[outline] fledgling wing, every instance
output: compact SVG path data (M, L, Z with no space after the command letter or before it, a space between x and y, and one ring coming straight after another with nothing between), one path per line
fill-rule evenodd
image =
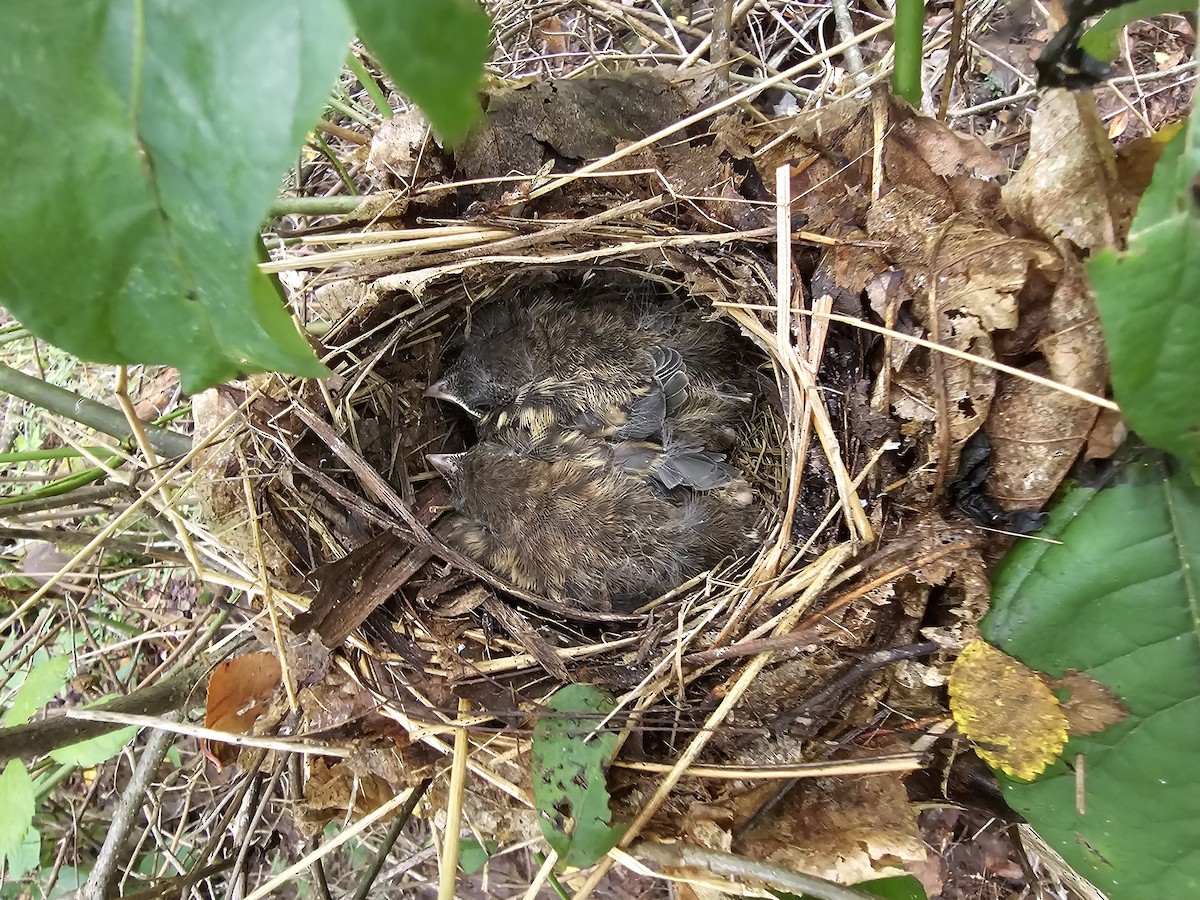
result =
M738 468L726 462L725 455L695 447L667 447L647 442L624 441L609 444L612 463L628 472L653 479L669 491L686 488L696 491L710 491L730 484L743 476Z

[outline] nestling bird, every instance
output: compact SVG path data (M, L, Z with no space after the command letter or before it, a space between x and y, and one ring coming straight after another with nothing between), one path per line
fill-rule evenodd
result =
M748 410L750 397L739 369L734 334L678 301L657 302L645 296L572 299L548 290L531 299L526 297L485 307L477 317L460 356L426 394L456 403L477 419L477 432L485 439L514 428L536 439L563 428L620 440L670 437L677 445L706 448L732 446L734 425Z
M757 514L744 483L702 493L682 488L668 490L647 474L657 463L652 445L628 446L569 432L530 442L523 436L482 442L464 453L428 457L447 480L456 512L436 529L444 541L519 586L560 602L599 610L632 608L669 590L727 557L746 550L755 539L753 524Z

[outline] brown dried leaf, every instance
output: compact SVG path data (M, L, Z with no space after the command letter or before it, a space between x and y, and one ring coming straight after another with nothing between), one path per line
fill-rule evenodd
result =
M426 174L435 174L440 165L440 160L436 153L422 153L422 149L430 135L429 124L420 113L414 109L398 113L383 122L373 135L366 163L366 171L384 187L407 183L416 173L418 162L427 167L433 167Z
M344 819L348 811L356 818L360 818L373 812L395 797L396 792L385 779L371 774L357 775L345 761L340 761L331 766L323 758L311 758L309 776L305 782L303 802L296 821L307 835L317 834L328 822Z
M1120 185L1111 143L1090 93L1054 89L1045 93L1033 117L1029 153L1019 170L1003 189L1004 206L1018 222L1052 242L1066 239L1082 250L1092 251L1114 245L1128 227L1131 216L1131 202Z
M1053 683L1054 688L1069 691L1069 697L1062 704L1071 735L1086 735L1098 733L1118 723L1128 716L1128 712L1117 695L1106 686L1085 673L1070 671Z
M918 829L916 812L908 799L901 773L806 781L775 808L763 824L750 830L739 842L738 851L744 855L846 884L905 873L904 864L924 860L927 851Z
M557 156L575 160L595 159L610 154L621 142L637 140L681 118L691 110L691 102L682 89L656 70L638 69L615 75L568 79L494 91L487 98L487 119L484 126L476 130L456 156L456 169L463 178L505 177L517 173L532 175ZM490 192L499 195L502 187Z
M1100 408L1060 391L1004 375L986 427L994 447L987 489L1004 509L1039 508L1049 499L1079 454L1095 422ZM1081 266L1069 261L1045 309L1022 309L1023 326L1031 325L1037 336L1034 347L1044 359L1023 365L1025 369L1076 389L1095 394L1104 394L1108 377L1107 359L1101 328Z
M248 734L258 719L269 707L282 678L280 663L273 651L261 651L246 654L224 661L215 669L208 683L206 702L205 727L233 734ZM206 754L221 766L236 752L233 746L223 743L206 741Z

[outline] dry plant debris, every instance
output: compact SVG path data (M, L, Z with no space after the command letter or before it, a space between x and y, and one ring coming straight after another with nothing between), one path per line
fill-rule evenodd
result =
M457 157L436 146L414 112L400 113L369 134L345 127L344 160L371 196L343 219L285 218L269 270L280 272L335 375L320 385L261 376L195 397L196 435L210 438L186 487L204 501L198 570L256 600L238 611L280 666L281 685L269 696L242 682L232 712L263 706L250 738L276 732L322 750L294 774L286 756L252 745L187 797L223 810L210 823L218 835L264 774L267 798L238 834L272 833L292 857L329 822L388 820L403 804L405 790L429 783L418 813L436 833L473 833L511 847L539 835L529 776L529 736L555 687L574 681L604 686L619 698L610 722L622 745L609 777L615 817L634 824L626 840L678 840L849 881L914 870L930 889L956 881L947 856L927 858L929 836L978 831L971 812L919 813L911 800L943 800L939 783L922 795L911 772L947 724L943 684L988 603L987 564L1005 545L948 503L961 451L976 433L992 440L986 491L1004 511L1040 507L1084 447L1102 456L1121 428L1107 401L1103 347L1078 259L1123 232L1154 148L1130 142L1114 163L1105 140L1130 141L1182 108L1191 36L1181 24L1129 45L1128 65L1143 75L1130 102L1121 79L1100 94L1099 114L1068 94L1043 98L1031 119L1031 58L1047 32L980 30L980 21L1010 14L989 3L971 11L966 34L976 68L946 80L948 28L932 29L930 84L951 83L950 127L877 95L823 104L846 73L820 56L824 11L740 3L736 25L755 39L731 48L733 89L773 77L795 59L816 54L822 63L774 87L754 105L730 106L642 146L645 135L677 127L719 77L693 57L710 40L707 20L671 24L649 8L590 1L578 9L533 2L498 4L499 66L507 75L573 75L596 60L640 56L652 69L492 92L490 125ZM655 282L739 328L761 355L760 375L778 387L779 404L761 403L738 462L771 512L757 556L687 584L637 617L564 615L437 546L427 530L447 500L423 456L463 447L463 426L421 395L444 367L443 348L479 306L547 282L582 283L592 269ZM194 584L158 583L147 615L167 629L199 606ZM1007 844L989 833L980 842L949 842L987 858L973 864L1012 883ZM537 879L508 855L490 864L512 897ZM1072 685L1069 689L1098 727L1121 711ZM714 886L699 870L667 868L697 894ZM135 399L157 405L171 385L150 380ZM275 790L295 777L296 810L282 809ZM596 872L563 876L574 890L598 884ZM581 178L563 174L600 156L611 159ZM888 657L929 639L944 650ZM868 59L886 55L879 37L863 44ZM337 193L334 180L316 181L303 191ZM1029 139L1029 158L1002 188ZM978 783L958 801L981 804ZM887 665L857 666L877 653Z
M553 137L541 116L558 87L545 85L506 93L491 106L502 111L466 150L467 174L429 145L433 172L458 174L416 207L410 200L359 232L297 234L274 263L308 297L310 314L331 323L321 342L336 375L320 389L263 378L214 406L243 409L242 425L207 496L213 528L248 547L270 543L271 581L315 602L298 620L338 652L337 679L305 683L296 721L305 732L349 689L365 721L387 719L397 745L448 754L453 733L468 729L462 823L505 844L533 838L528 733L554 686L574 680L603 686L619 696L610 722L624 742L610 782L615 818L634 822L626 837L672 837L849 882L903 872L927 853L902 776L915 736L897 727L903 719L938 721L944 664L885 654L926 634L952 650L970 637L988 596L981 553L996 543L945 503L965 443L981 430L995 442L987 489L1004 510L1041 506L1087 437L1107 375L1074 247L1049 241L1002 198L995 176L1005 168L982 144L888 100L845 101L776 124L726 113L674 141L635 151L597 174L535 197L549 175L498 185L508 171L494 147L519 145L524 171L545 173L559 155L614 152L638 127L571 114ZM462 448L463 425L421 394L446 365L439 352L479 307L552 282L582 290L611 278L651 280L725 316L755 344L783 402L760 404L753 436L736 459L773 512L756 559L691 583L635 618L563 609L509 587L439 545L427 528L446 500L423 455ZM356 816L380 808L380 777L399 793L425 776L421 765L384 769L355 755L311 775L316 785L352 775L375 786L352 800ZM878 773L775 784L772 770L814 759L865 764ZM570 110L606 102L628 82L612 78L570 84ZM248 478L258 534L236 539L227 528L247 522L244 492L222 486ZM307 828L339 815L324 787L306 810ZM790 257L771 257L778 211L791 195L782 220L795 249ZM449 809L450 785L435 777L426 808ZM642 72L631 90L667 92L666 75ZM891 665L856 670L854 652L881 651ZM1044 376L1031 386L1058 410L1050 417L1028 398L1027 372ZM412 154L406 144L392 163L375 147L378 171L397 171ZM624 767L639 761L666 763L666 778ZM289 664L307 640L300 634L286 640ZM724 779L694 775L705 768L741 774ZM779 264L794 290L780 294Z

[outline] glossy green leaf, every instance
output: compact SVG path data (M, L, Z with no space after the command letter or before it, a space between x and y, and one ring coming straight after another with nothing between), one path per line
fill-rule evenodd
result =
M1147 450L1124 459L1108 479L1070 488L1056 505L1041 540L1026 540L1016 546L996 572L992 610L980 626L985 636L1003 650L1055 678L1070 670L1083 671L1116 693L1130 713L1124 721L1096 735L1071 737L1061 760L1033 783L1005 783L1006 798L1068 862L1114 900L1200 896L1200 768L1200 649L1200 489L1178 462ZM1076 810L1076 759L1083 757L1084 812Z
M1115 395L1130 426L1147 443L1184 457L1193 468L1200 467L1200 381L1195 358L1200 346L1200 208L1192 182L1200 171L1200 118L1193 116L1191 124L1167 144L1133 223L1127 252L1103 251L1090 262L1088 269L1109 350Z
M1079 46L1093 57L1107 62L1116 59L1120 35L1125 26L1135 21L1173 12L1195 11L1197 4L1178 0L1132 0L1106 12L1080 37Z
M534 728L531 753L534 801L544 836L557 853L562 864L583 868L594 864L614 846L624 832L624 827L613 825L605 773L615 751L618 735L610 730L595 732L598 723L615 705L612 695L589 685L573 684L560 689L547 704L547 709Z
M115 363L165 363L178 367L188 391L249 371L277 369L312 376L325 372L292 322L272 285L256 268L258 228L338 73L352 27L341 0L301 0L283 5L221 0L10 0L0 5L0 33L5 34L5 53L0 56L0 114L6 125L0 132L0 194L0 301L32 331L84 359Z
M0 809L3 813L0 817L0 867L6 859L17 861L24 859L28 833L32 826L35 804L35 796L32 782L23 762L13 759L8 762L0 776Z
M16 694L10 707L6 712L2 721L4 726L20 725L28 722L35 712L52 700L65 686L69 677L72 661L70 656L55 656L44 659L33 666Z
M460 141L480 114L479 92L485 63L490 52L490 19L477 0L406 0L398 3L391 0L347 0L361 38L403 93L419 106L439 135L452 144Z

